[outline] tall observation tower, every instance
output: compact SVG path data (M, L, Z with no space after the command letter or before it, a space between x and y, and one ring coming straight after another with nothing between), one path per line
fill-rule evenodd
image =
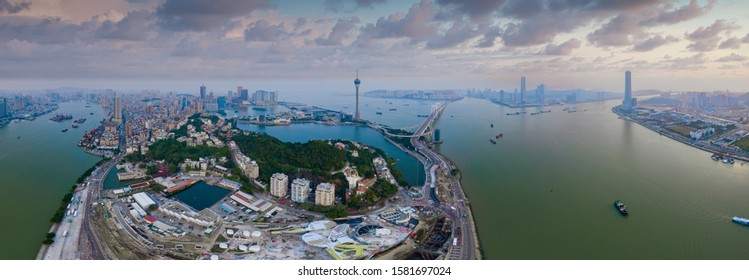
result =
M361 83L361 82L358 77L358 70L357 68L356 75L356 79L354 80L354 84L356 88L356 103L355 120L358 121L360 120L359 105L359 86Z

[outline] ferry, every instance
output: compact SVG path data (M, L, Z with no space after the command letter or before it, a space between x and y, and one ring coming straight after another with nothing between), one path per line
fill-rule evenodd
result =
M490 139L490 141L492 144L496 144L497 143L494 139Z
M618 200L617 199L614 203L615 208L624 216L627 216L628 214L628 210L626 206L622 201Z
M732 219L733 222L743 225L749 226L749 219L746 218L734 217Z

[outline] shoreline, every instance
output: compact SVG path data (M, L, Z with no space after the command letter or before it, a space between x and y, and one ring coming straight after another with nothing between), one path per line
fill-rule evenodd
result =
M620 111L616 110L617 106L611 109L612 112L620 117L625 121L629 121L639 125L663 136L665 136L675 141L706 152L712 153L723 154L727 154L737 160L740 160L745 162L749 162L749 157L742 156L717 150L702 146L689 142L685 139L680 139L680 137L674 136L668 131L663 128L659 127L654 127L643 123L637 120L631 118L621 113Z

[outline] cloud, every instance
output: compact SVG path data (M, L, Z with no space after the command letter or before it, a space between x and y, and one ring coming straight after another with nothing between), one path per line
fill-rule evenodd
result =
M375 4L379 4L387 2L384 0L357 0L353 1L353 8L347 8L347 3L351 3L351 1L341 0L326 0L324 3L325 10L330 11L336 13L340 12L344 12L351 13L359 9L365 8L368 9L372 9Z
M220 27L234 17L246 15L255 10L261 9L270 8L271 4L269 0L167 0L157 8L156 12L159 18L159 22L162 27L172 30L179 31L208 31Z
M490 48L494 46L496 39L502 35L502 29L498 27L492 27L487 30L483 35L481 40L476 46L476 47L481 48Z
M661 13L657 16L643 21L643 25L673 24L695 18L704 14L712 9L717 1L718 0L709 0L704 7L700 7L696 0L691 0L688 4L677 9L670 11L666 11Z
M631 35L634 34L643 33L642 29L639 25L640 19L636 16L623 13L613 18L608 22L592 32L588 34L587 39L597 45L602 46L624 46L632 44L632 40Z
M0 18L0 42L14 39L41 44L59 44L71 42L78 40L89 40L91 32L95 30L97 26L94 22L86 22L79 24L68 23L59 18L42 18L14 16L5 16Z
M730 55L723 57L720 58L715 61L719 62L739 62L746 61L749 57L741 55L735 53L731 53Z
M387 17L380 17L374 24L370 23L360 29L360 34L357 39L357 45L369 45L369 40L373 39L394 38L408 38L412 44L425 41L433 37L436 33L437 27L432 21L437 9L429 0L424 0L413 5L406 14L399 12L392 14Z
M245 41L268 42L275 42L282 38L286 37L288 34L283 23L276 24L272 24L265 20L259 20L248 26L244 33L245 37Z
M743 38L741 42L744 43L749 43L749 34L748 34L744 37Z
M657 35L642 41L634 45L635 46L631 49L639 52L643 52L652 50L662 46L666 44L679 41L679 39L673 36L668 36L664 37L660 35Z
M11 3L7 0L0 0L0 13L3 13L14 14L24 10L28 10L31 6L31 2L20 2L15 4Z
M351 33L360 21L359 17L354 16L349 18L339 18L337 22L329 34L325 37L319 37L314 41L319 45L329 46L332 45L342 45L342 41L352 35Z
M720 43L719 47L717 48L722 49L739 49L741 45L741 39L735 37L731 37Z
M153 13L146 10L138 10L127 13L127 16L118 22L114 22L107 20L103 22L101 27L97 30L96 35L101 38L110 39L114 39L136 41L142 41L147 40L154 31L155 17Z
M558 45L551 43L546 46L539 54L552 55L567 55L571 54L573 50L579 48L581 45L581 41L575 38L571 39Z
M703 65L706 61L705 55L703 53L699 53L692 56L687 57L673 58L668 58L662 61L662 63L665 63L669 69L678 70L690 70L699 69L703 68Z
M498 10L506 1L504 0L437 0L436 2L439 6L468 15L470 17L484 17L490 15Z
M719 35L725 31L733 30L739 28L739 26L731 22L721 19L719 19L709 26L701 27L690 33L685 33L685 38L690 40L693 42L688 47L691 51L704 52L714 50L718 45L719 40L721 39Z
M480 30L467 21L453 21L451 27L442 33L436 36L427 42L426 47L430 49L439 49L453 47L481 34Z

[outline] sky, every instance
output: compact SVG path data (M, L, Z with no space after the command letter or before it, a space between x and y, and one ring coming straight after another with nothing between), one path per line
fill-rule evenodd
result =
M548 89L581 88L623 92L625 71L632 71L633 89L655 89L671 91L749 91L749 1L735 0L430 0L330 0L286 1L275 0L0 0L0 90L56 88L62 86L195 92L202 83L211 91L222 94L241 85L245 88L299 93L310 92L350 93L358 68L363 91L378 89L447 89L486 88L511 90L519 87L520 76L526 76L529 88L544 83Z

